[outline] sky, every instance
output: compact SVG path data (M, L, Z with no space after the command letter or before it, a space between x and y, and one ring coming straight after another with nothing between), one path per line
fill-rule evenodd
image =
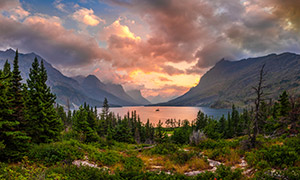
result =
M101 81L122 84L125 90L139 89L145 97L150 99L156 96L166 100L183 94L198 83L201 76L222 59L237 60L244 58L261 56L273 53L291 52L300 53L300 0L183 0L29 0L0 0L0 49L13 48L25 53L34 52L41 56L67 76L95 74Z

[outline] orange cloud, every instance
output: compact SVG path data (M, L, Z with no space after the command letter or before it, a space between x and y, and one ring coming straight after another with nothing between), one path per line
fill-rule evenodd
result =
M79 9L73 13L72 18L77 21L86 25L92 26L96 26L100 23L106 23L106 21L105 20L100 18L95 15L94 16L94 11L92 9L82 8L80 9Z

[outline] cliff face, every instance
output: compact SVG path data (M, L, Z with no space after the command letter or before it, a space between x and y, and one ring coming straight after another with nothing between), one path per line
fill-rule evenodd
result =
M168 102L159 105L188 106L210 106L219 108L228 107L233 103L239 106L244 106L253 102L255 96L252 87L257 85L258 81L259 72L263 64L265 64L265 72L266 72L264 84L266 86L265 93L267 94L266 98L276 98L282 91L287 90L290 94L299 95L300 93L300 55L289 53L278 54L272 54L262 57L245 59L238 61L233 61L221 60L201 78L197 86L191 89L185 94Z
M146 105L151 104L147 99L143 97L140 91L141 90L132 90L125 92L130 96L136 101L141 104L142 104Z

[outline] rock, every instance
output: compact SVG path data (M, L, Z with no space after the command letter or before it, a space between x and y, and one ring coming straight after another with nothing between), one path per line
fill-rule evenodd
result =
M93 164L85 160L86 161L80 160L76 160L72 162L72 164L78 166L78 167L83 166L87 166L95 168L100 168L95 164Z

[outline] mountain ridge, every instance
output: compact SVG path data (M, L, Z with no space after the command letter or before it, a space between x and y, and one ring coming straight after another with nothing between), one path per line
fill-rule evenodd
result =
M233 103L241 107L247 106L254 100L254 94L252 88L258 81L258 77L259 71L263 64L265 64L266 80L265 84L266 88L267 98L275 99L278 94L282 91L287 90L293 94L298 95L300 91L300 55L286 52L287 53L275 54L270 54L265 56L253 58L242 59L238 61L231 61L223 59L221 60L213 67L202 76L198 84L183 95L167 102L158 104L156 105L169 106L208 106L218 108L229 108Z
M24 83L29 77L29 72L32 62L36 56L39 61L44 60L44 64L48 74L48 79L47 83L51 88L53 93L56 94L58 103L64 105L70 104L72 108L74 108L81 105L85 102L93 106L101 107L103 103L104 98L107 98L111 106L128 106L143 105L137 102L126 93L121 85L117 85L113 86L104 84L94 75L90 75L86 77L80 76L74 78L63 75L60 71L55 68L43 58L33 52L24 54L19 52L19 66ZM3 66L6 60L8 60L12 68L12 63L15 55L15 51L11 48L4 51L0 51L0 67L4 67ZM113 87L118 87L118 91L120 94L120 98L117 93L113 94ZM96 82L96 84L90 83L89 85L88 81Z

